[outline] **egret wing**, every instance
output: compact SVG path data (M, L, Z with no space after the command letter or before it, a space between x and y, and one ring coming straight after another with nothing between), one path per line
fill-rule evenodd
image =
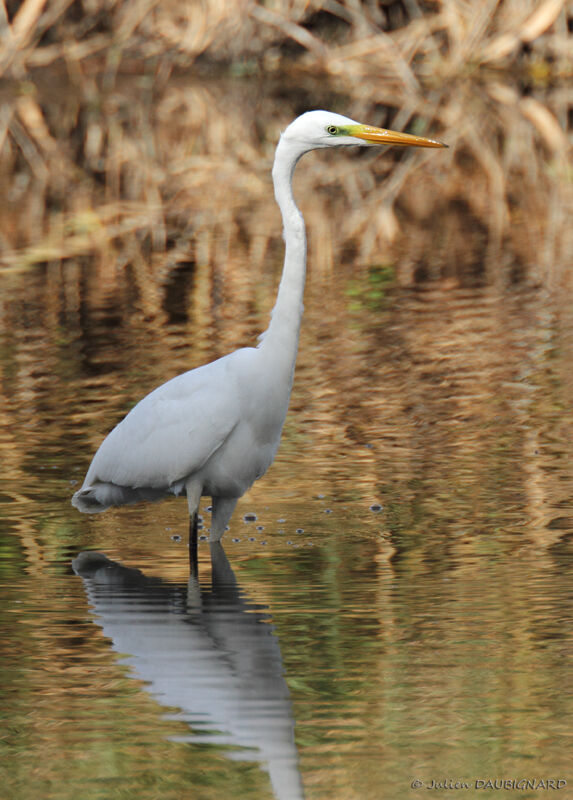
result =
M231 357L226 357L178 376L159 387L142 399L110 433L97 451L86 477L84 487L98 482L111 483L120 486L169 489L201 468L210 457L225 441L239 420L238 404L234 399Z

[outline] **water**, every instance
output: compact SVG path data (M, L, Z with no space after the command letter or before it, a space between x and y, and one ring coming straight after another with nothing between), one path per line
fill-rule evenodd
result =
M72 317L47 344L45 320L31 313L40 303L41 276L29 292L14 299L2 352L4 384L2 547L3 637L6 645L2 663L4 781L5 797L224 797L233 792L252 797L306 797L369 798L405 796L413 782L466 782L535 779L571 780L572 515L571 406L567 388L571 330L551 314L540 290L525 289L502 299L490 290L395 289L385 315L362 308L347 332L331 327L316 340L317 310L311 293L291 414L277 463L241 502L213 565L207 542L200 542L199 581L187 582L185 502L175 500L83 518L69 506L69 498L112 414L148 385L150 370L173 370L172 362L132 362L124 350L144 351L148 341L144 323L127 343L124 319L109 307L86 336ZM111 571L103 581L74 574L71 561L81 552L96 550L137 572ZM185 348L185 331L170 332L168 352ZM499 789L481 789L479 796L498 796Z
M386 267L342 261L337 273L319 269L316 253L311 263L294 393L279 454L271 470L239 503L221 550L199 542L199 579L189 581L186 547L187 505L180 500L116 510L92 517L79 515L69 503L101 438L139 397L170 376L253 340L266 324L280 268L280 246L260 247L260 231L246 232L238 251L215 231L206 257L174 266L170 274L146 272L145 258L114 272L115 256L55 260L3 276L0 324L1 420L0 527L2 614L2 796L12 800L37 798L219 800L233 795L248 798L366 800L424 795L499 797L503 780L521 797L573 797L572 746L573 534L573 321L569 303L525 276L504 282L487 275L442 279L393 280Z

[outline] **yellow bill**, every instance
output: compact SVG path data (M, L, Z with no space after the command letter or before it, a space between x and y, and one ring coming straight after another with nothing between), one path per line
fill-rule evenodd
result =
M435 148L445 148L449 146L439 141L411 134L389 130L361 124L356 125L347 126L348 134L354 137L377 144L404 146L411 146Z

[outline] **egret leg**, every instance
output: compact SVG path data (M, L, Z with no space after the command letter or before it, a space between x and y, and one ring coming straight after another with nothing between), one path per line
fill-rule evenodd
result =
M212 519L210 541L215 542L219 541L223 535L237 503L238 498L234 497L212 497Z
M190 516L189 531L189 557L190 573L192 577L197 577L198 573L198 515L196 511Z
M186 491L190 521L189 524L189 557L190 571L192 576L197 577L198 571L198 555L197 551L198 545L198 512L202 489L201 485L191 479L186 483Z

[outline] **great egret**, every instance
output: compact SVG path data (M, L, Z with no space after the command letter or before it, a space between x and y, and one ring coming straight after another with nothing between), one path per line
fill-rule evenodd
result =
M217 360L173 378L145 396L107 436L95 454L81 489L74 494L72 504L81 511L91 513L138 501L158 499L170 493L177 495L186 494L190 518L190 547L196 547L198 506L202 495L212 496L211 541L220 541L239 497L270 467L278 447L292 387L302 313L306 263L305 223L292 195L293 170L303 154L314 149L354 145L394 145L439 148L447 146L438 141L361 124L345 116L317 109L300 115L284 130L278 143L272 172L275 197L283 217L285 254L282 276L269 327L260 337L259 346L243 348Z

